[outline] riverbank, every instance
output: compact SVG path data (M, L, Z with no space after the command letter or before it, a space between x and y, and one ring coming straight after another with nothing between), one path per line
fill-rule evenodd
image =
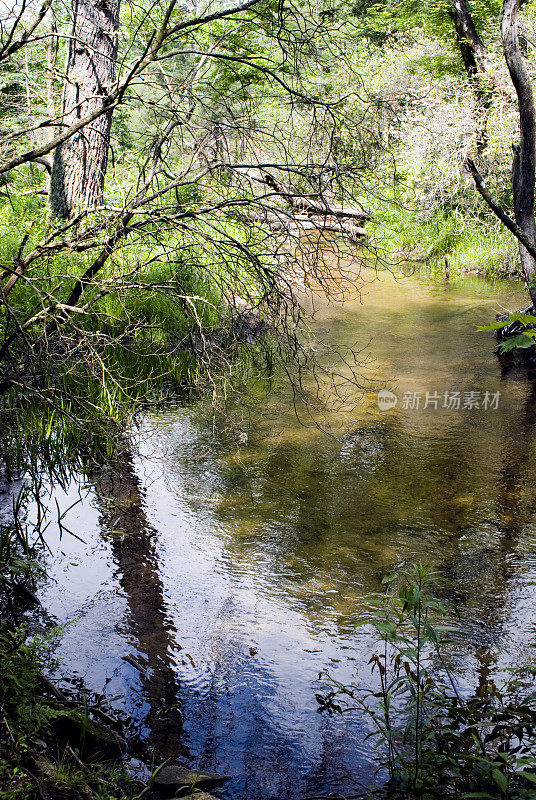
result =
M42 674L53 643L54 632L48 631L45 640L38 635L28 636L28 630L23 626L11 629L4 623L0 637L0 702L2 707L0 746L0 797L4 800L77 800L81 798L122 798L135 798L145 786L131 776L122 759L122 743L116 729L95 720L96 712L88 707L88 697L65 696ZM97 709L98 715L106 715Z
M0 556L0 601L0 800L139 800L143 797L160 798L191 795L195 791L197 800L216 800L206 791L224 782L225 776L191 769L184 763L168 760L160 764L142 757L148 755L142 741L131 736L125 716L111 713L106 699L87 690L82 681L58 672L53 650L65 632L30 612L41 604L34 592L37 563L30 552L17 552L13 547L7 558L5 545ZM4 546L11 532L4 527L0 529L0 537ZM144 668L132 660L137 670Z
M418 274L424 277L459 280L467 276L480 276L489 280L506 279L524 280L519 270L517 246L512 236L493 218L478 216L475 212L464 217L454 209L438 209L421 217L417 211L394 201L381 206L381 224L369 223L369 229L381 263L399 265L408 274Z

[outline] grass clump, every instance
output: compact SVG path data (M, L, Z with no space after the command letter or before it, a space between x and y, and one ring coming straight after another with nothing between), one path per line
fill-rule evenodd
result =
M414 272L433 277L444 277L447 271L451 279L460 279L469 274L477 274L489 279L504 278L520 278L517 249L514 239L495 220L461 214L454 209L437 209L422 221L415 210L394 202L382 208L383 218L377 230L370 226L379 251L388 264L401 265L405 271Z

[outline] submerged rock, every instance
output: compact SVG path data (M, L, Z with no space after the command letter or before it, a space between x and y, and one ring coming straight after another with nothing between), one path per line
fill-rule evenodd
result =
M79 750L83 757L89 756L106 760L120 759L126 750L126 744L122 738L109 728L88 717L82 712L76 709L63 709L57 711L52 723L52 729L57 737L68 742L73 747Z
M182 789L184 793L189 793L194 789L203 789L215 786L229 778L229 776L202 771L192 770L181 764L167 764L158 771L153 780L153 786L162 793L167 794L173 794L178 790ZM196 792L196 800L214 800L210 795L204 792Z

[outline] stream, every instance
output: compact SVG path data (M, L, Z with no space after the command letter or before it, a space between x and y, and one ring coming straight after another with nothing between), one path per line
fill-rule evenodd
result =
M53 489L48 507L68 509L63 522L76 538L52 521L47 531L46 578L38 593L48 616L66 628L55 651L57 673L76 677L130 717L132 728L161 759L178 757L192 765L231 775L221 791L223 798L292 798L358 790L374 778L374 758L369 723L357 713L337 718L317 713L318 675L326 668L336 679L371 684L369 659L374 642L370 632L356 627L385 574L402 561L433 561L451 581L445 594L458 605L463 636L456 645L455 666L461 686L469 692L483 676L534 655L536 591L536 397L522 370L501 374L491 333L476 333L476 325L490 323L501 306L514 310L524 302L520 285L473 278L450 284L371 273L359 298L340 305L319 302L316 325L323 339L364 349L363 373L395 393L396 406L381 410L375 393L357 393L350 405L333 416L330 435L297 419L286 387L259 403L246 442L239 445L212 432L205 404L172 408L146 416L132 452L90 484L75 474L66 489Z

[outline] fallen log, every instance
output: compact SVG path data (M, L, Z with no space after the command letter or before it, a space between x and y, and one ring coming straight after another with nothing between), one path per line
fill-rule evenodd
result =
M246 218L253 223L267 224L271 230L291 232L292 230L299 231L332 232L344 235L355 241L362 240L366 235L366 230L351 220L340 219L334 216L328 216L296 214L288 215L265 211L261 213L249 210Z
M370 219L371 217L369 213L360 208L354 207L344 207L330 203L329 205L323 200L318 200L293 192L284 184L269 173L264 173L264 183L287 201L291 207L317 216L321 215L340 218L350 218L362 222Z

